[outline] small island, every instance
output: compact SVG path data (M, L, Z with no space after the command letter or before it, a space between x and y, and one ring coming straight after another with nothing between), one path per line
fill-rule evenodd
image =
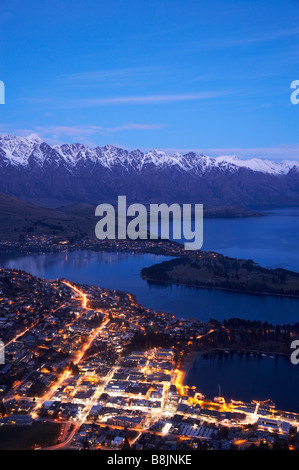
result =
M253 261L233 258L228 257L217 253L204 251L196 251L188 255L167 261L145 268L141 269L141 277L149 282L158 282L190 286L204 288L216 288L247 293L264 294L299 297L299 273L286 270L281 268L273 269L269 269L262 267Z

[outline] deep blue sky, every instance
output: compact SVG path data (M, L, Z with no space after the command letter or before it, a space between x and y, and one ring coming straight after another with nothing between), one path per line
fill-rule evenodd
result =
M299 107L290 103L290 83L299 77L299 1L281 0L234 1L230 0L50 0L0 0L0 78L6 85L6 104L0 106L1 125L0 132L21 135L37 133L50 143L80 141L93 145L113 144L128 148L185 150L194 149L213 155L236 154L242 157L255 156L274 159L299 158Z

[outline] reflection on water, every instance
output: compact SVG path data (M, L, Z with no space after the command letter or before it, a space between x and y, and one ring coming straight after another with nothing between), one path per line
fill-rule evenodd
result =
M256 400L264 401L270 398L276 404L276 408L288 411L295 411L299 412L299 398L298 394L299 382L298 366L291 364L289 357L269 357L255 356L243 354L233 354L233 355L222 353L221 355L217 354L212 354L205 357L201 356L197 357L194 361L185 377L185 384L198 386L200 392L211 398L218 396L219 384L221 388L221 394L228 402L231 399L247 401Z
M135 294L140 303L158 310L162 310L173 313L180 317L188 318L192 317L207 321L211 318L221 319L235 317L267 321L277 324L297 322L299 299L285 298L276 296L252 295L212 289L200 289L184 286L173 286L147 282L141 279L139 274L142 268L171 258L149 254L109 253L100 253L84 251L77 251L72 253L38 254L25 255L15 254L0 254L0 266L5 267L22 269L40 277L54 279L63 277L75 282L97 285L112 289L124 290Z
M192 317L206 321L212 318L220 319L237 317L255 320L269 321L275 324L292 323L299 320L298 315L299 300L272 296L242 294L210 289L200 289L184 286L166 286L143 281L139 275L142 268L171 258L149 254L109 253L99 253L84 251L78 251L71 253L21 255L14 253L0 253L0 266L25 270L37 276L52 279L64 277L75 282L97 285L112 289L118 289L134 293L140 303L158 310L164 310L186 318ZM202 392L213 398L218 392L219 382L224 397L245 400L258 399L263 400L270 398L276 402L277 407L291 411L299 411L298 394L298 366L293 366L288 359L280 358L276 359L240 356L236 355L232 357L226 355L221 358L216 356L208 359L200 357L194 362L185 380L189 385L197 385ZM216 251L232 257L250 258L267 267L282 267L299 272L299 209L287 209L271 212L270 216L244 219L204 219L204 249Z
M221 219L204 219L204 236L203 249L215 251L228 256L246 259L252 259L263 266L271 268L281 267L299 272L299 208L291 208L267 211L268 216L260 217Z
M70 253L21 255L17 254L0 254L0 266L23 269L37 276L54 279L64 277L75 282L101 285L107 288L123 290L134 293L140 303L158 310L164 310L185 318L194 317L207 321L211 318L221 319L235 317L267 321L277 324L292 323L299 320L298 313L299 299L235 293L211 289L199 289L182 286L169 286L153 283L149 284L140 278L139 274L142 268L171 258L151 254L109 253L98 253L86 251L79 251ZM204 219L204 250L213 250L234 257L251 259L267 267L285 267L299 272L299 208L269 211L267 217L260 217L233 219Z

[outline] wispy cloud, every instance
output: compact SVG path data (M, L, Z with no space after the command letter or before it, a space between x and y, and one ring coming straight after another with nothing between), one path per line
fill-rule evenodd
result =
M125 130L147 130L160 129L168 126L166 125L168 124L147 124L129 123L131 124L127 124L119 126L113 127L108 128L110 127L105 128L105 131L110 132L117 132Z
M228 46L249 45L251 44L265 42L281 40L281 39L299 35L299 30L298 26L293 28L282 30L277 29L271 32L266 32L262 34L254 35L250 37L236 38L222 42L221 41L221 46Z
M163 124L153 123L149 124L145 123L129 123L120 125L108 127L94 125L54 126L35 126L29 129L16 129L12 132L16 135L24 136L25 137L31 134L36 134L43 139L51 144L64 141L65 143L69 138L72 142L75 138L77 142L85 143L92 144L94 143L89 139L98 136L108 136L112 134L124 131L143 131L159 129L166 127L168 124ZM0 129L3 132L10 132L9 127L5 125L1 125Z
M236 155L241 158L256 158L274 160L280 161L283 160L299 160L299 143L297 144L289 144L266 147L256 147L250 148L240 147L206 148L165 148L162 150L172 153L178 152L183 154L188 152L193 151L197 153L202 153L209 156L213 157L222 156L229 156Z
M191 101L213 99L235 94L241 94L241 92L225 91L203 91L205 92L184 93L170 94L148 95L125 96L79 99L77 100L65 101L57 106L63 108L74 108L95 107L109 105L127 105L164 104L169 104L173 103Z
M139 82L145 83L153 80L154 75L162 76L169 73L174 68L170 66L147 65L147 66L128 67L124 68L103 70L87 71L75 73L65 74L61 76L56 81L61 84L66 83L69 87L70 85L77 86L87 86L107 84L110 86L113 85L122 85Z
M255 34L250 31L247 36L241 37L240 36L231 38L224 39L223 37L221 41L216 41L212 39L203 39L199 41L185 41L184 45L192 46L196 46L202 49L222 49L232 47L245 46L249 46L255 44L266 42L276 41L295 36L299 36L299 27L294 27L282 30L278 28L273 31L266 31L262 33Z
M99 133L112 133L121 131L126 130L147 130L158 129L166 126L163 124L153 124L131 123L126 124L112 127L106 127L93 125L89 126L53 126L35 127L36 131L42 132L44 134L62 134L71 136L80 134L83 135L91 135Z
M28 129L22 128L11 130L10 126L6 124L0 124L0 133L9 133L26 137L31 134L36 134L51 145L64 142L80 142L94 147L100 144L99 139L100 136L111 136L115 133L123 131L136 131L160 129L167 126L167 124L159 124L130 123L122 125L107 127L93 125L87 126L36 126ZM274 146L262 147L189 147L182 148L174 147L162 147L161 150L171 154L178 152L184 154L192 151L213 157L237 155L240 159L257 158L277 161L288 160L295 160L299 161L299 142L292 144L283 144ZM132 151L135 147L113 142L114 144ZM144 146L143 150L148 151L152 149ZM107 140L104 144L113 143Z

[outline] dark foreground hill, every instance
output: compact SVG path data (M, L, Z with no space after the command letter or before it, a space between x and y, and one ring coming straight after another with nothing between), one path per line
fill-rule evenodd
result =
M94 207L86 204L73 204L55 209L51 209L42 207L29 203L8 195L0 193L0 240L17 240L22 236L30 234L35 235L52 235L54 234L71 237L86 237L84 236L94 237L95 220L94 211Z

